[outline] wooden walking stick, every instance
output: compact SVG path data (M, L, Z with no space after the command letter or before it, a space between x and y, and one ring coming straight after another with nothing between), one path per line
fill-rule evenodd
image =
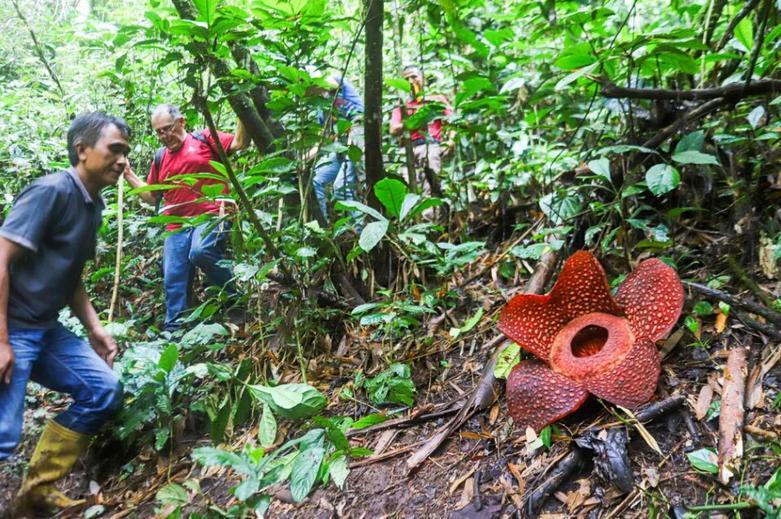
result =
M108 316L108 321L112 322L117 301L120 278L123 246L123 225L124 203L124 178L121 177L118 183L117 208L117 219L118 231L115 266L114 281L111 299Z

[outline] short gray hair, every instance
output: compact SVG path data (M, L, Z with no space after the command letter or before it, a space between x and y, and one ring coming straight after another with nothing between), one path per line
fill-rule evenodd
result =
M174 105L165 103L157 106L152 112L153 116L156 114L164 112L169 114L173 120L176 120L184 117L182 113L178 107Z

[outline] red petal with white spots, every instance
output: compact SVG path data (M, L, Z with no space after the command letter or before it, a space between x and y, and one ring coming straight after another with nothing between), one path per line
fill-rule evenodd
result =
M629 408L634 408L648 401L654 394L660 374L660 357L654 342L646 339L636 341L624 360L614 368L583 380L583 385L589 392L602 399L614 404Z
M588 393L584 388L567 378L554 372L543 363L536 360L526 360L515 366L508 377L506 391L508 410L517 428L524 431L526 427L531 427L538 432L547 425L553 423L577 410L588 399Z
M640 263L637 269L633 271L619 287L616 297L616 302L622 306L633 330L638 339L645 338L655 341L666 337L679 318L684 302L684 293L679 277L673 269L658 259L649 259Z
M541 359L547 361L554 338L560 329L568 320L558 307L550 304L550 295L519 294L512 299L502 309L497 326L499 330L527 351Z
M549 294L551 304L560 308L563 313L570 319L592 312L601 312L616 315L621 315L621 309L612 298L605 273L601 265L592 254L581 249L568 258L553 288Z

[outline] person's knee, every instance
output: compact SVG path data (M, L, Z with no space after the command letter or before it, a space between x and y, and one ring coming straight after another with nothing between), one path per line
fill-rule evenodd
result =
M116 376L111 372L96 390L95 405L95 413L107 419L116 414L122 408L124 397L124 392L122 384Z
M188 258L191 264L201 267L208 265L210 261L210 259L207 248L204 247L200 244L196 245L192 245Z

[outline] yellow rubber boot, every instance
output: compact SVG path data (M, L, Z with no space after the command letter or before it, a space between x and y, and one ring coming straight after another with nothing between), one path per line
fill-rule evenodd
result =
M30 461L28 471L17 496L16 517L23 517L29 514L54 511L83 504L85 500L74 500L69 498L55 487L54 483L67 475L80 455L87 447L90 437L86 435L73 431L51 420L46 426L43 431Z

